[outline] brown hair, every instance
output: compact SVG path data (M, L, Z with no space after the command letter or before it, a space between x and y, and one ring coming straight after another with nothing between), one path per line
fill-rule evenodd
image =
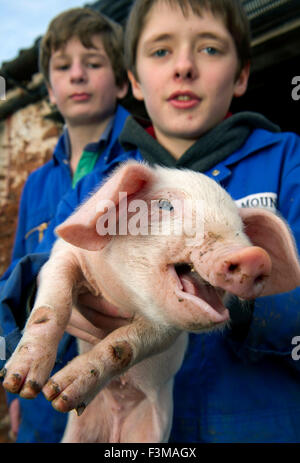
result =
M250 28L247 16L241 4L240 0L136 0L130 12L127 22L125 33L125 62L127 69L131 70L136 78L138 79L136 68L136 56L138 44L141 34L145 25L147 15L155 4L159 1L163 1L169 3L171 7L180 7L185 17L188 13L189 7L197 15L202 15L204 10L209 11L214 15L221 18L233 38L236 47L239 63L238 76L250 58Z
M46 81L49 85L49 64L52 53L61 48L73 37L78 37L82 44L87 48L93 47L92 36L100 35L106 52L110 60L115 76L116 84L121 87L127 80L127 76L124 64L123 53L123 31L122 26L111 20L107 17L89 8L73 8L62 13L55 17L50 23L47 31L43 37L40 45L39 64L40 70L43 74Z

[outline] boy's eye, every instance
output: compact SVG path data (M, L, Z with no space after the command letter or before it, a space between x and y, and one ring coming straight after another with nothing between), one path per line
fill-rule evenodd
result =
M158 49L160 50L156 50L153 54L155 56L159 57L163 57L167 55L168 53L168 51L164 49Z
M204 52L208 54L209 55L213 55L211 56L218 54L219 52L216 48L212 47L205 47L204 50Z
M60 64L62 65L57 65L55 68L55 69L60 71L64 71L68 69L69 69L69 65L67 64Z
M87 62L87 67L89 68L96 69L101 67L101 64L98 62L89 62L88 64Z

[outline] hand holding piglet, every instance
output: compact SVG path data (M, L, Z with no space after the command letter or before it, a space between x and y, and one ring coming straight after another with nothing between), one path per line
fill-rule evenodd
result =
M129 322L127 321L131 318L132 314L128 314L128 317L118 315L118 309L103 298L96 297L89 293L80 295L78 307L73 306L69 321L65 331L74 336L93 345L97 343L109 333Z

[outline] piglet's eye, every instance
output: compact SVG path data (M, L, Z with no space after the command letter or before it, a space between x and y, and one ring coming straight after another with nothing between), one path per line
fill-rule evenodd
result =
M169 210L170 211L174 210L174 208L172 204L169 200L164 199L160 199L158 202L158 205L159 209Z

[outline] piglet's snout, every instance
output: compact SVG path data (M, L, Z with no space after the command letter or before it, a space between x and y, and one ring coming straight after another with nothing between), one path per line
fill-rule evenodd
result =
M224 258L217 262L214 268L215 278L215 284L227 291L245 299L251 299L261 296L268 278L271 273L272 267L271 259L266 251L262 248L253 246L254 247L247 247L229 254Z

